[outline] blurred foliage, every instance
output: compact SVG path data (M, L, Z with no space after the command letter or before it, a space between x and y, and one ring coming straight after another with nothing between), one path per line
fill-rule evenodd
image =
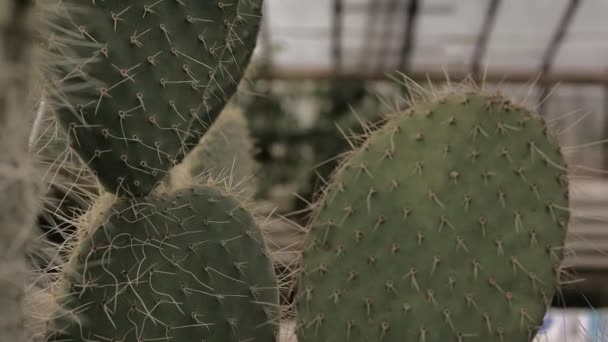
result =
M294 82L272 81L256 78L255 73L264 70L254 69L248 80L242 83L240 91L234 100L236 104L242 107L248 118L251 131L256 143L256 158L260 166L259 177L261 186L257 198L268 199L276 186L285 186L302 198L298 201L294 195L289 209L296 210L304 208L307 202L312 202L314 193L329 177L340 161L338 157L351 149L349 142L345 136L360 135L363 131L362 121L373 123L381 119L383 105L370 85L363 81Z

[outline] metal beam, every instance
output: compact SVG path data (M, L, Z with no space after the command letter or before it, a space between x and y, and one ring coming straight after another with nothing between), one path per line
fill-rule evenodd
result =
M376 59L376 70L385 70L388 64L387 61L390 56L394 55L392 50L389 48L391 40L395 39L394 28L398 21L394 19L398 13L399 4L400 0L387 0L387 6L382 10L383 17L381 21L383 24L383 29L379 34L372 38L373 39L381 43L381 45L377 52Z
M543 73L549 73L552 68L558 51L566 35L575 14L580 4L581 0L570 0L564 11L556 29L546 49L541 61L540 70ZM550 93L551 84L548 84L541 88L539 99L539 111L541 115L545 114L547 99Z
M342 61L342 38L343 16L343 0L333 0L333 7L332 34L331 51L333 68L335 73L339 73L341 69Z
M500 69L496 68L487 70L484 74L484 83L527 83L539 85L549 85L557 83L570 84L590 84L603 85L608 84L608 74L607 70L581 69L555 70L545 75L536 69L514 69L506 68ZM340 80L359 80L380 81L389 79L387 72L363 72L359 71L343 72L336 76L331 69L315 68L289 68L285 69L275 68L268 73L258 76L267 79L296 80L312 80L321 81L336 78ZM408 73L408 77L424 82L428 80L436 82L446 81L446 74L440 66L424 69L413 69ZM447 68L450 81L457 82L467 79L471 79L472 75L468 69L453 67Z
M417 19L420 7L420 0L410 0L406 9L406 16L407 20L405 28L403 33L404 39L401 49L398 62L398 69L403 70L404 74L408 72L410 68L410 57L413 53L413 49L414 43Z
M472 57L471 71L474 78L478 80L480 73L480 66L487 50L488 41L495 24L496 19L501 0L492 0L488 6L484 19L475 47Z
M272 64L273 51L271 29L270 31L268 16L269 9L267 3L264 3L264 15L262 18L262 22L258 39L259 39L260 45L262 52L262 68L271 68Z
M548 45L542 58L540 69L542 73L547 73L552 68L556 55L566 35L575 14L580 4L581 0L570 0L570 1L563 13L556 30L553 35Z
M366 28L363 41L359 63L364 70L369 64L368 63L373 52L373 45L369 42L371 42L375 34L375 28L379 11L377 9L380 5L380 0L370 0L367 9L367 17Z
M458 2L452 2L448 3L444 2L431 2L424 5L424 14L428 16L444 16L451 15L457 10L458 6ZM362 2L346 2L344 6L345 11L352 13L369 13L370 9L369 2Z

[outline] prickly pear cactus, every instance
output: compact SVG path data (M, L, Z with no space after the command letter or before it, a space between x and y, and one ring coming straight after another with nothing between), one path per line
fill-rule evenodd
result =
M299 342L318 341L529 341L533 336L558 285L558 270L569 216L565 165L557 145L547 136L544 122L527 110L513 105L500 96L452 93L448 96L422 102L406 112L397 114L371 136L362 148L353 152L334 176L314 217L305 253L298 308L300 321Z
M184 0L175 1L121 0L89 1L63 0L57 2L57 17L50 27L51 35L48 42L48 49L62 60L54 64L52 102L56 104L57 116L71 138L71 145L98 176L102 184L110 192L135 196L147 195L175 163L180 161L184 154L197 143L235 91L253 51L261 18L262 0L206 1Z
M253 217L232 196L211 187L196 186L153 198L118 199L109 206L100 202L97 213L88 224L91 229L84 235L65 271L60 297L64 308L78 316L58 319L53 326L57 332L50 341L150 341L157 340L186 341L240 341L274 342L276 329L276 309L278 294L271 264Z
M26 244L30 238L35 221L37 205L35 184L30 159L28 153L27 137L30 119L29 112L29 88L33 58L32 5L31 1L1 0L0 5L0 146L2 150L0 157L0 195L2 199L0 212L0 341L26 342L24 302L26 275Z
M225 109L203 137L199 143L184 159L182 163L172 169L170 175L172 184L177 185L196 177L203 176L220 180L225 179L236 186L245 185L249 193L255 193L254 175L257 167L253 152L254 146L248 127L247 119L238 107L229 106Z

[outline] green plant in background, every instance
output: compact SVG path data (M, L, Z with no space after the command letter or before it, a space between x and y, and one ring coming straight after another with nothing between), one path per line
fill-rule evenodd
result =
M257 199L266 199L272 196L273 191L278 186L289 184L300 184L310 171L312 165L304 145L307 141L295 141L294 136L302 136L303 130L293 110L284 103L287 96L290 92L301 93L299 86L282 88L288 93L279 93L272 87L272 83L259 79L254 79L242 83L240 92L235 97L235 104L242 108L248 120L252 136L254 140L256 149L256 160L260 166L258 172L259 186L257 194ZM259 74L253 66L250 72L253 78ZM290 211L293 204L285 205Z
M501 96L485 96L472 92L456 92L425 99L408 110L394 115L367 139L363 146L353 151L336 172L317 207L307 239L297 305L300 320L299 341L465 341L470 339L488 341L528 341L533 337L558 286L560 264L569 216L565 165L557 145L547 134L543 120L527 110L514 105Z
M318 89L315 96L320 99L321 105L320 112L317 120L311 131L311 137L309 141L313 144L314 156L314 171L310 176L306 185L301 191L301 195L312 202L315 194L319 191L338 165L339 157L351 149L353 141L348 138L364 134L365 125L373 125L382 119L377 110L379 106L379 99L373 98L368 84L363 81L334 81L324 89Z
M171 170L203 139L202 144L215 140L203 136L236 90L254 48L262 10L262 0L197 2L193 1L135 2L116 1L98 2L57 1L47 44L49 59L47 96L58 121L67 133L68 144L97 177L104 190L95 204L76 224L77 231L65 247L70 259L63 267L55 294L58 306L47 333L48 341L134 341L164 339L179 341L207 340L214 341L274 341L276 333L278 297L277 284L265 243L249 207L218 179L207 179L200 182L176 185L165 182Z
M198 144L185 158L182 163L171 170L170 177L172 186L176 186L185 182L190 182L198 177L210 177L216 180L224 179L236 188L242 188L243 192L251 197L255 192L255 175L257 167L253 154L253 141L250 135L247 119L239 107L227 106Z
M362 81L302 84L275 84L271 81L258 79L242 84L242 90L234 101L243 108L248 117L251 129L258 151L256 157L260 166L260 187L257 198L265 199L272 196L273 188L283 185L300 195L305 201L293 201L283 212L302 209L307 201L312 201L315 193L336 166L336 157L350 150L350 144L344 134L353 135L363 134L363 121L372 125L380 119L376 110L379 101L366 83ZM304 127L298 119L299 114L292 103L309 102L314 108L314 116L310 125Z
M25 114L31 112L30 103L30 87L32 79L32 64L34 59L33 18L33 4L29 1L3 0L0 4L0 144L3 150L0 160L0 171L2 204L0 213L0 341L26 342L24 302L26 275L26 257L25 250L32 234L37 204L37 184L33 175L33 168L28 153L28 125L31 117Z

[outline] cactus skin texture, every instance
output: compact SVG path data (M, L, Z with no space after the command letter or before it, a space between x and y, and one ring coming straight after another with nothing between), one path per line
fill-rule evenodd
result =
M257 167L253 154L254 147L248 126L247 120L243 113L238 107L228 106L222 112L197 145L184 159L182 163L172 169L170 175L172 184L179 184L185 180L202 176L208 177L219 180L226 179L232 184L246 186L247 193L253 194L255 190L255 181L253 177Z
M85 162L96 172L103 186L110 192L135 196L147 196L166 174L168 169L181 160L190 148L195 146L235 91L253 51L261 18L262 0L206 1L184 0L175 1L123 0L88 1L64 0L58 5L60 14L52 26L49 49L62 59L53 70L53 82L58 90L54 95L58 119L71 136L71 145Z
M303 260L304 266L297 305L299 314L299 342L320 341L529 341L533 336L558 285L558 269L569 218L565 166L558 148L545 134L544 123L524 109L514 106L501 97L454 92L444 97L420 103L390 119L344 162L332 179L313 219Z
M33 168L28 153L28 135L30 116L26 114L32 109L28 106L30 94L29 90L33 58L32 5L31 1L3 0L0 3L0 142L3 152L0 156L0 195L2 199L0 207L0 341L22 342L26 341L24 303L26 276L26 258L25 251L35 223L37 204L37 192Z
M80 323L60 318L55 323L56 332L49 341L119 341L128 342L162 340L180 341L247 341L272 342L275 338L275 312L278 294L271 264L253 218L232 196L212 187L196 186L156 198L119 199L96 219L98 226L84 236L66 270L62 285L64 310L74 310Z

